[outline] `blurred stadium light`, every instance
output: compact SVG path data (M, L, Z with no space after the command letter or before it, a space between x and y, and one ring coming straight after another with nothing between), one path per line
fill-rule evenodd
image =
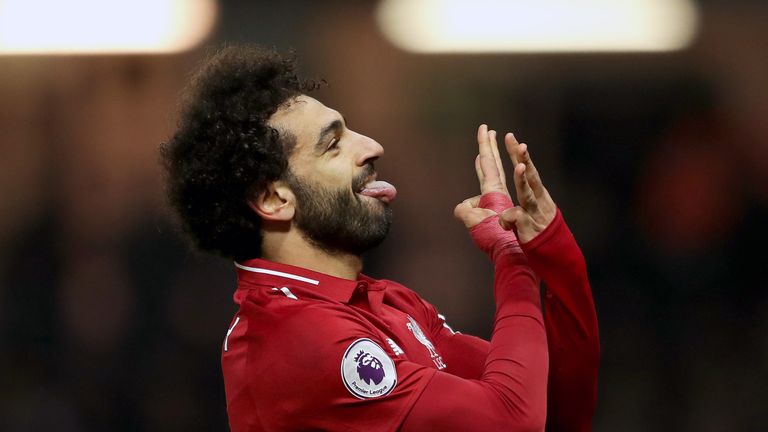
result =
M382 0L377 7L377 21L384 34L393 44L407 51L426 53L512 52L599 52L666 51L681 49L687 46L695 36L698 25L698 9L690 0L476 0Z
M41 54L109 54L132 53L169 53L187 50L201 42L213 29L217 12L216 0L142 0L120 1L78 0L0 0L0 55Z

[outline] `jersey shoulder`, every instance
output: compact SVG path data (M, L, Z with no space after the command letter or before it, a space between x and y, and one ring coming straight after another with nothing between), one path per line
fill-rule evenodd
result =
M243 389L248 398L248 416L257 416L261 422L277 430L363 430L372 431L395 430L428 381L434 371L408 364L399 364L397 358L388 352L378 329L345 304L298 299L278 298L265 302L264 298L241 301L241 314L248 323L247 335L240 340L247 357L243 369ZM348 409L352 406L362 407L352 412Z
M422 297L416 292L395 281L387 280L383 280L387 285L387 300L396 307L422 322L431 324L436 320L440 318L436 307Z

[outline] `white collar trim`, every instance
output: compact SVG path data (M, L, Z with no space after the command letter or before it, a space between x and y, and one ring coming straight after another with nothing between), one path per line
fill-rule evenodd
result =
M286 278L300 281L308 283L315 285L319 285L319 281L312 279L296 275L278 271L261 268L244 266L236 262L234 262L236 267L246 271L257 273L267 274Z

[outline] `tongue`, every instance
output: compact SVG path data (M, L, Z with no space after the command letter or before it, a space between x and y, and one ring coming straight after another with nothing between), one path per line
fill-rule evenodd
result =
M394 186L387 182L378 180L368 183L359 193L359 194L379 199L385 202L389 202L395 198L397 192Z

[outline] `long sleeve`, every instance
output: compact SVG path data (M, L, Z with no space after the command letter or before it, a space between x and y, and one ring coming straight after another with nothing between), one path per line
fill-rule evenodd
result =
M597 381L600 351L597 320L584 257L558 209L555 219L540 235L522 246L531 267L544 282L546 287L544 298L544 317L550 350L550 367L548 387L548 408L547 431L590 431L597 395Z
M465 379L445 372L436 372L406 419L401 430L406 431L438 430L447 431L481 430L485 431L542 430L546 414L546 387L548 367L548 354L546 336L540 305L540 298L536 278L518 247L496 248L489 253L495 264L494 294L497 306L493 333L480 380ZM499 224L493 219L487 222Z
M532 241L521 246L537 276L544 280L546 287L544 298L544 316L550 351L550 365L548 388L547 431L590 431L596 402L598 369L600 352L597 320L584 259L559 210L554 220L543 232ZM433 334L449 366L448 372L463 377L477 378L481 375L490 343L477 337L455 333L443 327L441 320L434 318ZM436 310L431 315L438 317Z

